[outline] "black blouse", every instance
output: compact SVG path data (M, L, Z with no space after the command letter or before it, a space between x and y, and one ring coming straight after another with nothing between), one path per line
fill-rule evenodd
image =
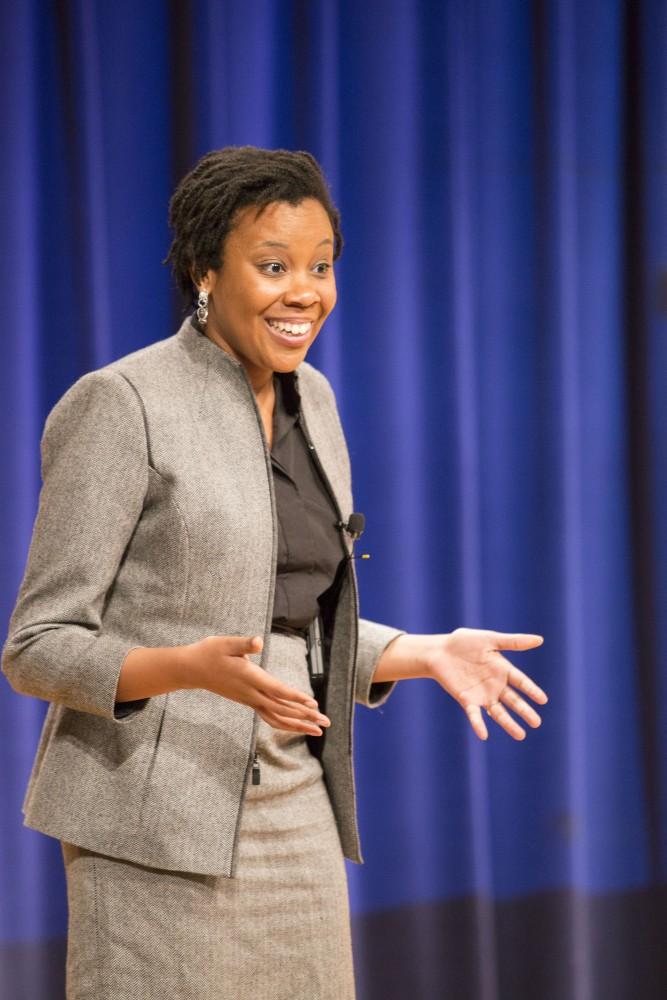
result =
M274 376L276 398L273 421L273 441L271 453L279 533L273 624L298 629L307 627L320 610L319 600L332 585L344 554L337 516L333 501L319 474L300 425L300 402L292 374Z

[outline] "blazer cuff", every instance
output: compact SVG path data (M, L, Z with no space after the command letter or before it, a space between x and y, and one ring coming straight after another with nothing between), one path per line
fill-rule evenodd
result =
M128 721L145 707L149 699L124 703L116 703L116 694L120 672L127 655L136 645L128 645L127 641L113 635L101 634L91 639L81 627L52 627L32 642L20 633L12 639L19 648L23 647L17 659L21 661L21 670L16 668L14 650L6 647L3 667L12 686L20 693L34 696L113 721ZM58 658L68 664L68 670L55 673L51 668Z
M114 708L114 720L121 722L127 720L145 708L149 699L148 698L124 702L116 702Z
M383 704L392 692L396 682L373 683L373 678L377 664L387 645L396 638L405 633L404 631L360 618L357 655L357 676L355 698L357 702L371 708L377 707Z
M122 702L114 701L114 717L115 721L123 722L130 719L135 715L141 712L149 702L150 698L143 698ZM117 690L118 679L124 662L131 651L136 648L142 648L139 646L134 646L126 650L116 680L116 688Z

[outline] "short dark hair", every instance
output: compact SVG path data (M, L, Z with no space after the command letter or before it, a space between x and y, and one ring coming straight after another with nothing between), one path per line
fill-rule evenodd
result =
M197 279L203 277L209 269L218 270L222 265L225 240L233 228L237 214L244 208L255 205L260 211L274 202L285 202L295 205L309 197L318 200L329 216L334 234L334 259L339 258L343 244L339 213L332 200L327 182L318 163L310 153L304 151L272 150L249 146L223 148L204 155L176 188L169 205L169 224L175 235L165 262L170 264L179 287L189 299L193 293L192 274Z

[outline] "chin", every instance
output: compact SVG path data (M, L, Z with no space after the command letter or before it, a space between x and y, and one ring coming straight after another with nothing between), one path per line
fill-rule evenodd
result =
M305 358L307 352L303 352L296 357L290 360L281 360L277 359L272 370L279 373L284 373L293 372L302 362Z
M311 344L302 347L297 351L291 351L288 353L276 353L273 360L273 370L277 372L284 373L294 371L305 359Z

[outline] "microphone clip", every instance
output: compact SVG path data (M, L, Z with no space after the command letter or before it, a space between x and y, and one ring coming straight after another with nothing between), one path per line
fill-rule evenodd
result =
M365 526L365 516L361 513L356 512L350 514L347 523L340 521L336 525L339 530L346 532L353 541L356 541L363 533Z

